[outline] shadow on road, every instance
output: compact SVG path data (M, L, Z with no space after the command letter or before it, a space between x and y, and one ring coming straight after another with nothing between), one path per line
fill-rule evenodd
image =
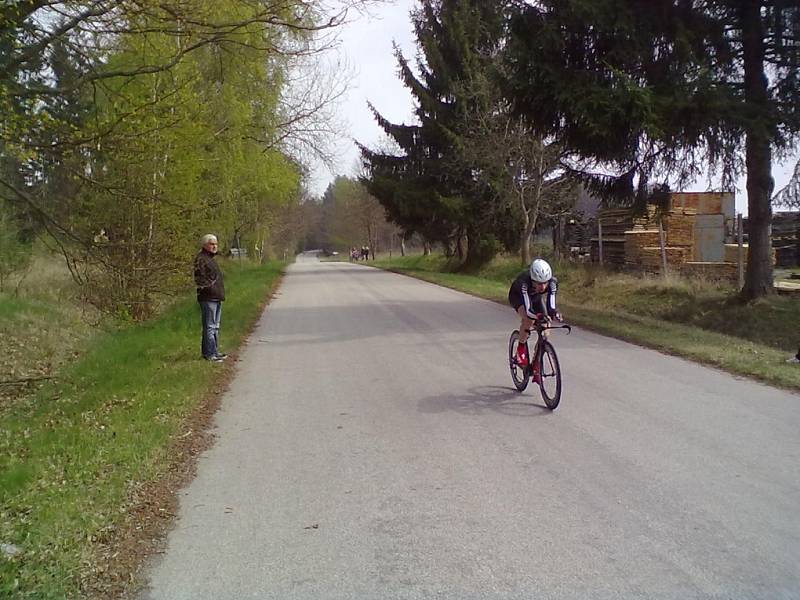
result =
M523 393L517 392L514 388L497 386L481 386L472 388L460 393L437 395L421 399L418 404L419 411L425 413L439 413L451 411L471 415L478 415L490 412L495 412L510 416L533 417L547 415L552 412L543 404L537 388L531 387Z

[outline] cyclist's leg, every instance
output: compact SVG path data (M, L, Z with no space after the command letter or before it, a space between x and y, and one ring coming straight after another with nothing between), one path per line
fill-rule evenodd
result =
M541 384L541 344L537 343L535 347L532 351L534 355L531 358L531 376L535 384Z
M531 327L533 322L528 316L525 309L525 305L521 290L514 284L509 291L508 297L509 305L513 308L520 318L521 321L519 329L519 333L520 337L519 341L522 346L527 340L529 335L528 331Z
M529 331L533 324L533 320L529 318L525 309L525 305L520 305L515 309L521 321L520 328L520 344L524 344L527 340L529 335Z

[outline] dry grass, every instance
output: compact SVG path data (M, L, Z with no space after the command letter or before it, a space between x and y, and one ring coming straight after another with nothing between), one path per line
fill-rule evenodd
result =
M26 270L13 276L0 294L0 335L4 341L3 350L0 354L0 411L30 398L44 381L57 375L59 369L77 357L95 330L91 324L99 319L96 313L80 303L79 290L60 256L39 251Z

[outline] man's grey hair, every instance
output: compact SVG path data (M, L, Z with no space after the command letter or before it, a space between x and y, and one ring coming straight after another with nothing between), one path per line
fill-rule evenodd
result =
M212 241L216 242L217 240L218 242L217 237L213 234L206 234L201 237L200 242L200 247L202 248L208 243Z

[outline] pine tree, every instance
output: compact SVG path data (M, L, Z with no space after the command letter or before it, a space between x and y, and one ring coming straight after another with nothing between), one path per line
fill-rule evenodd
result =
M781 1L723 0L702 3L671 0L547 0L524 6L515 22L510 89L521 111L532 118L544 132L559 132L569 148L589 158L607 162L621 173L622 190L632 197L634 180L638 175L640 192L645 191L647 180L675 178L680 184L698 175L703 164L722 167L724 185L731 185L740 171L747 172L748 207L751 230L744 298L751 299L772 291L772 257L770 237L772 179L771 164L773 153L786 149L800 134L800 3L796 0Z
M417 77L403 54L396 52L403 82L415 97L417 125L393 124L374 111L376 120L399 148L400 154L370 150L362 146L362 154L370 175L367 182L370 191L385 206L391 219L408 232L417 231L430 241L439 241L449 245L465 237L467 241L467 264L478 264L492 257L504 242L514 244L516 239L513 215L508 203L498 199L489 187L477 185L475 166L465 159L459 148L476 107L476 98L470 94L468 82L478 73L490 69L501 47L505 28L504 3L487 3L474 0L425 1L412 15L420 54Z

